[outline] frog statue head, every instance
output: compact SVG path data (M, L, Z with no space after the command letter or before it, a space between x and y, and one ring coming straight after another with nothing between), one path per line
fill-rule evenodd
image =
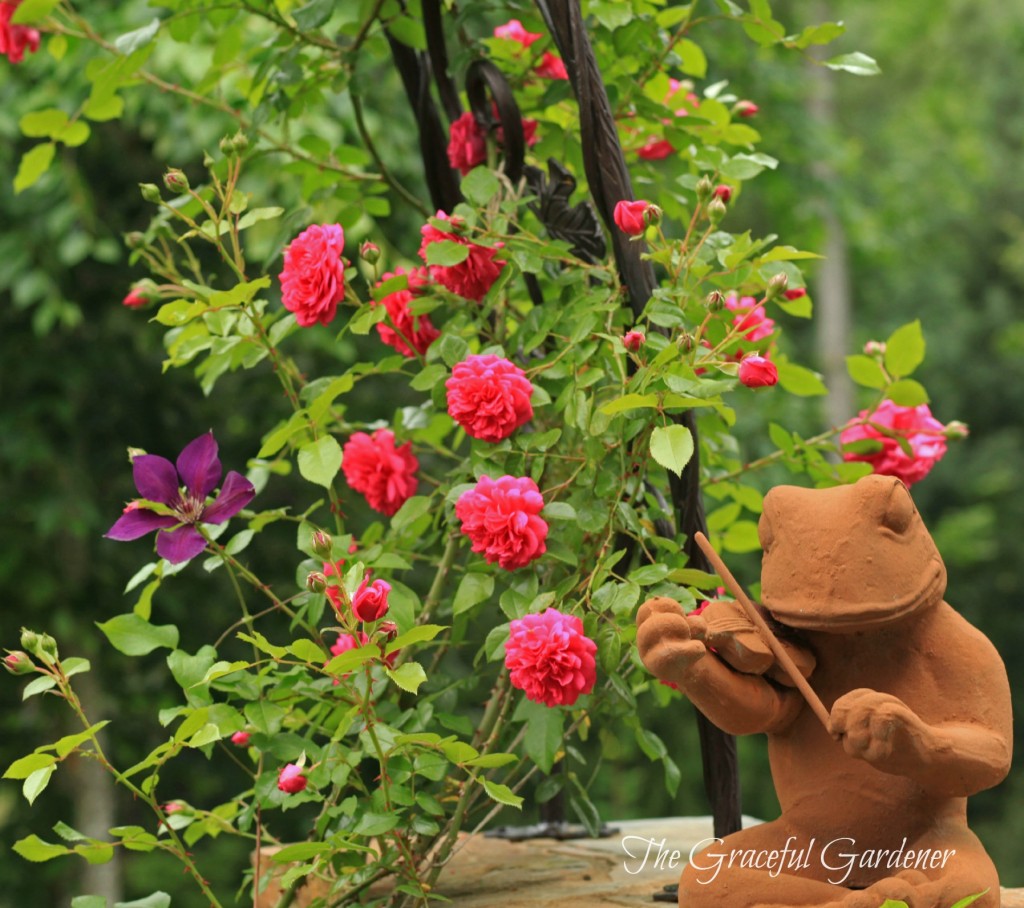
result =
M842 633L867 630L940 603L946 588L946 572L943 562L904 484L893 476L869 475L850 485L816 491L792 486L777 486L766 495L758 532L763 549L761 601L777 620L792 627L812 631Z

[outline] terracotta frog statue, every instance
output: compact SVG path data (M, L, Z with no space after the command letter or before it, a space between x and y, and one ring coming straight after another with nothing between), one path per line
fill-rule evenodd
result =
M661 597L645 602L638 613L638 648L643 663L659 679L676 684L711 721L732 734L767 733L772 775L782 812L777 820L737 832L693 854L681 878L679 904L688 908L766 908L786 906L877 908L887 899L903 900L912 908L950 908L959 900L987 889L975 908L999 908L1000 894L997 870L965 820L967 796L1000 783L1010 769L1012 724L1009 687L1003 663L991 642L942 600L947 579L943 562L904 485L895 478L871 475L852 485L820 490L778 486L766 496L758 531L763 549L761 601L797 665L828 711L827 730L788 680L741 611L719 602L689 619L677 603Z

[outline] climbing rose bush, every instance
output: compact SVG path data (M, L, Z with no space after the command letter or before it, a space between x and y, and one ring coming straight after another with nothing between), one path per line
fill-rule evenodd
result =
M924 479L946 452L947 444L944 425L933 417L929 405L923 404L913 407L901 406L884 399L874 411L864 410L842 430L839 444L846 446L868 442L869 451L844 451L844 458L850 462L867 462L875 473L897 477L910 486Z
M461 523L461 532L471 539L473 552L482 553L488 562L495 563L507 571L523 567L544 554L549 525L539 515L544 506L544 500L535 482L527 477L514 477L505 475L494 480L487 476L481 477L473 488L466 491L459 497L455 509L456 516Z
M489 442L497 442L506 438L532 418L533 411L530 399L534 389L523 370L508 360L493 354L474 355L453 366L452 377L446 381L448 413L470 436Z
M582 623L576 615L564 615L552 607L542 613L527 615L510 623L509 638L505 645L505 664L509 671L512 685L523 691L528 699L551 707L575 704L579 697L592 691L596 681L595 643L585 635Z
M233 413L217 434L239 452L225 480L212 431L187 444L176 462L131 450L136 495L107 534L132 546L143 562L99 601L98 633L151 677L166 677L153 727L107 754L100 728L118 709L93 718L75 692L85 659L62 656L55 638L28 629L3 664L44 711L65 703L78 727L6 767L31 801L82 750L116 781L132 811L102 839L26 836L14 848L31 861L155 851L153 862L176 860L198 892L188 903L223 908L286 872L286 901L307 878L327 888L331 906L428 904L461 834L491 824L498 809L534 808L540 793L560 793L593 833L600 821L584 783L610 739L659 763L670 797L682 776L672 752L641 720L676 695L643 672L634 657L634 611L647 596L667 596L691 611L718 582L685 554L705 508L712 542L727 554L750 552L771 467L809 485L827 486L898 465L910 478L931 468L943 443L917 406L928 396L912 376L924 356L924 333L916 322L848 359L865 409L849 424L804 439L787 425L802 400L827 392L819 375L798 361L787 332L814 313L799 264L814 255L754 233L733 201L771 160L724 65L699 52L703 15L684 21L641 0L589 5L586 22L615 120L588 134L555 37L524 4L496 31L469 14L443 25L447 66L421 41L420 17L450 4L275 4L201 16L172 0L169 12L108 35L105 12L33 0L31 22L11 26L12 4L0 1L3 51L13 61L46 37L49 53L30 62L47 91L19 93L12 121L23 125L14 189L27 193L56 159L46 193L54 193L95 123L125 117L125 129L152 135L147 92L160 89L162 122L203 127L152 145L181 159L140 187L150 218L133 224L119 285L134 288L124 305L163 334L163 368L195 372L195 412L177 390L167 433L210 412ZM209 882L205 839L237 834L244 857L226 894ZM167 587L181 570L207 590L183 634ZM720 3L714 26L744 41L750 16ZM464 92L470 62L486 77L479 123ZM209 783L183 791L165 768L179 758ZM520 161L496 124L522 121L525 147ZM760 34L790 34L778 52L812 34L766 23ZM616 129L632 181L604 182L617 173ZM200 396L227 395L219 412L199 407ZM392 73L387 49L417 65ZM585 168L584 149L611 167ZM851 459L836 462L841 432ZM491 124L497 167L487 166ZM280 845L273 859L253 843Z
M324 225L312 225L298 235L285 250L283 268L279 276L283 306L295 314L298 325L307 327L317 324L328 325L335 317L338 305L345 296L345 266L342 254L345 242L344 232L339 224Z
M387 429L378 429L371 436L363 432L356 432L344 446L342 466L345 478L351 488L364 495L370 507L390 517L416 492L417 482L415 474L420 463L412 452L411 441L396 447L394 433Z
M7 56L10 63L15 64L22 62L26 50L34 54L40 46L40 34L37 29L21 25L12 24L11 19L22 0L14 0L14 2L0 2L0 56Z
M428 222L421 229L422 240L419 255L428 265L431 278L453 293L479 303L495 282L505 264L503 260L496 258L498 250L471 241L460 235L441 230ZM464 246L467 250L466 258L461 262L451 265L431 265L428 251L431 245L439 242L449 242ZM436 219L452 222L444 212L438 210Z
M441 334L427 315L414 315L410 308L411 302L423 292L429 281L426 268L412 268L407 270L399 266L394 273L385 273L376 286L380 287L397 277L405 276L407 283L406 289L395 290L384 295L379 302L386 310L390 324L379 322L376 327L381 340L405 356L425 355L430 346Z

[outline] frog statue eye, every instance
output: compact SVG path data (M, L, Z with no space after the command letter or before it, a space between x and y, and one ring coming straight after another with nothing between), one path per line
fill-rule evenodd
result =
M881 516L881 524L897 534L903 534L908 528L916 512L915 506L905 485L898 480L893 482L892 489L884 511Z

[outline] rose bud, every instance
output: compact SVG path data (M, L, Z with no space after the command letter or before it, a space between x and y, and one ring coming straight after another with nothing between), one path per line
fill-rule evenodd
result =
M303 773L302 767L296 764L288 763L280 771L277 786L281 791L288 793L298 793L304 790L308 784L308 780Z
M768 300L774 299L784 292L787 288L788 284L788 276L783 272L779 272L768 281L765 292L765 299Z
M230 739L233 744L239 747L247 747L250 742L251 736L248 731L240 730L232 734Z
M864 347L864 353L869 356L878 357L884 356L886 349L886 344L883 342L875 340L869 340Z
M793 301L801 298L807 295L807 292L805 288L797 288L787 289L783 295L786 300Z
M182 194L188 192L190 188L189 182L186 176L180 169L172 168L164 176L163 180L166 187L170 191L178 194Z
M391 585L385 581L378 579L370 583L368 577L365 577L352 598L353 613L361 620L365 622L370 622L378 620L386 614L389 608L388 596L391 590Z
M724 298L722 292L715 290L709 293L705 299L705 304L709 312L716 312L721 311L724 307Z
M628 332L623 336L622 341L625 348L629 351L635 353L644 345L646 338L644 333L635 329Z
M372 265L376 264L379 260L381 256L381 250L377 245L367 240L360 247L360 254L364 261Z
M333 545L332 537L327 533L321 530L317 530L312 533L311 547L314 552L321 560L330 561Z
M755 116L759 111L758 105L748 100L742 100L735 105L734 112L741 117L747 118Z
M631 236L638 236L642 234L650 222L657 222L651 220L649 213L655 207L650 202L643 200L630 201L622 200L616 204L613 214L613 219L617 227L625 233ZM660 210L658 210L658 217L660 220Z
M155 184L149 183L141 183L139 185L142 197L145 201L159 204L162 200L159 189Z
M23 675L35 671L35 665L26 653L19 651L10 651L4 658L4 665L8 672L14 675Z
M733 193L733 188L725 184L719 184L713 189L713 194L725 204L728 204L731 200Z
M706 212L709 221L713 226L718 224L726 214L727 210L725 205L721 199L717 196L710 201L707 207Z
M321 571L313 571L308 574L306 580L306 589L311 592L316 593L323 593L327 588L327 578Z
M129 308L139 308L147 304L149 300L146 296L139 292L139 288L132 288L122 301L122 305Z
M750 388L773 386L778 382L778 370L774 363L762 356L754 354L744 357L739 366L739 378L743 385Z
M962 439L968 437L969 433L969 428L965 423L955 420L946 424L943 434L947 439L956 440Z
M696 193L698 201L703 202L707 201L712 195L714 191L714 185L707 175L700 177L696 185Z

